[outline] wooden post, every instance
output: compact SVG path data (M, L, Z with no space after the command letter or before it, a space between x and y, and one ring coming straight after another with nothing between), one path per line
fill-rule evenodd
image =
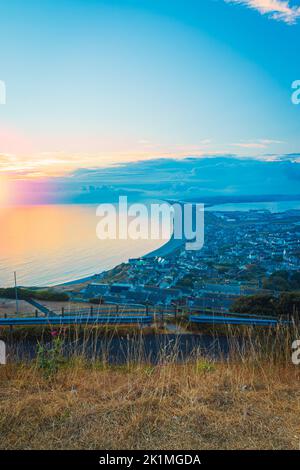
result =
M130 365L130 337L128 333L126 337L127 339L127 367L129 371Z
M16 308L16 313L18 317L19 315L19 306L18 297L17 280L17 275L15 271L14 273L15 288L15 292Z

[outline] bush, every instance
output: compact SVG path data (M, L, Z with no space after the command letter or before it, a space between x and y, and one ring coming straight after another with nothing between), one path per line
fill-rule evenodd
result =
M294 292L290 292L292 293L285 293L281 294L277 302L277 310L279 314L284 315L290 315L297 314L297 316L299 316L300 310L300 293Z
M58 371L59 367L63 362L63 357L62 353L63 341L58 335L53 340L50 347L49 347L38 342L38 347L36 361L37 368L42 370L46 378L48 378L54 374Z
M259 314L272 315L276 314L276 300L273 296L269 295L259 294L261 295L245 296L240 297L232 304L230 311L240 313Z
M69 295L63 292L59 292L52 290L44 290L46 291L41 291L33 292L32 298L34 298L38 300L43 300L62 301L68 301L69 299Z
M18 293L18 298L21 300L29 300L30 298L38 300L66 301L68 301L69 297L67 293L62 292L58 292L51 289L43 290L25 289L20 287L17 289ZM16 294L15 288L0 288L0 297L10 299L14 299Z
M263 288L278 291L291 291L295 290L300 289L300 271L288 271L280 270L282 271L277 271L271 274L269 278L265 278L263 282Z
M231 312L245 313L249 314L282 315L295 315L300 316L300 292L284 292L277 298L270 295L257 295L240 297L235 301L231 307Z

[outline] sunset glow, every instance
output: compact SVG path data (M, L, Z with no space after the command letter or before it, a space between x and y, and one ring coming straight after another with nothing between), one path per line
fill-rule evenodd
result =
M300 86L300 0L8 0L0 3L0 420L2 462L41 466L45 463L105 467L134 470L141 465L197 465L226 460L226 450L230 451L228 462L271 461L268 449L287 452L274 455L285 464L292 450L300 449Z
M297 77L297 51L299 24L273 20L278 12L271 1L269 9L247 7L256 2L192 1L188 9L182 1L169 2L167 17L160 2L140 1L135 8L127 1L115 2L113 7L107 2L76 1L69 18L69 3L45 0L42 8L36 10L34 0L24 3L16 0L2 6L0 40L5 46L0 79L6 83L6 104L0 106L0 174L13 181L35 180L69 177L78 169L108 167L112 165L156 158L182 158L190 156L225 155L236 154L253 157L297 153L300 141L299 132L295 131L295 123L300 117L290 100L290 85ZM250 43L243 33L250 27L256 31ZM15 16L14 4L18 4L22 14ZM297 10L285 8L286 17ZM233 22L240 28L224 28ZM2 190L2 201L7 192Z
M0 206L3 205L8 204L9 202L9 185L6 179L6 178L0 176Z

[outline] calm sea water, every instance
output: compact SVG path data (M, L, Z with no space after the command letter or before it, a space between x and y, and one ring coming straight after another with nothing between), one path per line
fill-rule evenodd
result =
M31 286L43 286L66 282L99 273L131 258L141 256L158 248L165 243L165 240L99 240L96 235L96 226L100 219L96 217L96 206L82 205L50 205L46 206L32 206L8 208L0 208L0 286L13 286L13 272L17 271L18 285Z

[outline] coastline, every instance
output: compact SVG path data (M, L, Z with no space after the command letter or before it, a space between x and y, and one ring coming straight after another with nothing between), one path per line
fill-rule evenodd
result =
M77 279L69 281L66 282L61 284L57 284L51 287L66 287L83 283L91 281L101 275L104 271L100 272L102 273L96 274L82 278Z
M165 256L176 250L178 248L186 241L184 240L175 240L172 234L172 237L160 247L140 257L141 259L145 259L162 256ZM105 270L98 273L82 278L75 279L64 283L58 284L51 286L54 288L58 288L78 285L98 279L101 275L110 270ZM115 265L110 269L115 269L120 263ZM128 263L129 259L128 261L123 263Z
M226 198L222 197L208 198L203 198L204 202L209 214L213 212L212 208L217 207L221 204L223 206L230 206L230 204L241 204L250 203L257 204L258 206L256 210L260 210L259 204L275 202L295 202L300 200L300 195L274 195L268 196L255 197L251 196L234 198L230 197ZM185 239L179 240L174 238L173 233L171 238L160 247L140 257L142 259L147 259L157 257L163 257L168 255L180 248L186 241ZM95 280L108 270L105 270L83 278L76 279L52 286L53 287L63 287L74 286ZM179 200L166 199L165 202L172 204L176 203L179 204L184 204L184 201ZM295 211L300 209L294 209L292 208L283 210L282 212L286 212L290 210ZM195 201L188 201L193 204L198 203ZM111 269L115 268L120 264L116 264ZM235 208L236 212L239 208ZM215 209L219 212L221 210ZM226 212L225 207L224 210Z
M205 205L208 213L213 213L215 208L217 208L220 203L224 206L223 210L215 209L219 212L226 211L225 206L230 206L230 204L235 204L235 210L238 211L238 205L250 202L257 205L257 210L259 210L259 205L268 202L279 202L284 201L295 202L300 200L300 195L287 195L285 196L269 196L253 197L251 196L235 198L230 197L226 199L218 197L208 200L208 198L203 198L201 199L206 200ZM106 272L116 267L121 263L118 263L110 268L90 275L68 280L65 282L49 284L39 287L40 288L66 288L89 282L95 281ZM175 240L172 235L171 238L160 247L145 254L141 258L148 259L152 257L162 257L170 254L184 244L184 240ZM183 205L184 201L178 201L167 199L166 202L171 204L176 202ZM300 210L292 207L290 209L286 208L281 212ZM190 203L196 203L196 201L190 201ZM128 260L123 262L128 262Z

